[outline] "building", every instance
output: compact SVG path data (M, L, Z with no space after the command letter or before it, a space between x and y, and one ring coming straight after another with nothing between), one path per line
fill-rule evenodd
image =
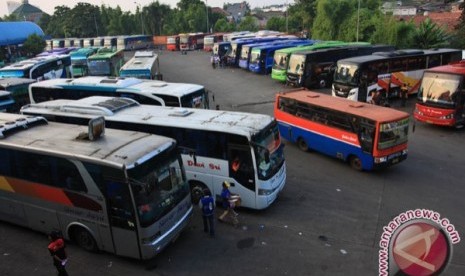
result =
M43 11L36 7L30 4L28 0L22 0L22 4L11 13L16 15L18 19L26 21L30 21L35 23L37 24L44 13Z
M11 62L16 57L20 57L20 50L22 45L31 34L36 34L42 37L44 36L44 32L42 30L39 26L32 22L24 21L19 22L0 22L0 61L6 60L5 64L6 63Z
M243 17L245 17L249 12L250 14L250 9L247 3L248 2L243 1L245 2L230 4L225 4L226 10L225 8L226 12L230 15L230 20L234 20L236 22L240 22Z

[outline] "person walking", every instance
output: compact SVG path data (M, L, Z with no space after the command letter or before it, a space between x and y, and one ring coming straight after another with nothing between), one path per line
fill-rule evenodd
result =
M215 203L210 191L210 190L206 189L204 192L204 196L201 198L200 202L200 206L202 211L202 215L204 228L204 232L209 233L211 237L215 237L214 222L214 217Z
M228 215L231 217L233 225L237 226L238 222L237 215L238 215L234 210L236 203L239 203L240 197L237 195L232 195L229 189L230 185L228 181L224 181L222 185L223 187L221 194L223 208L226 210L220 215L221 216L217 219L222 222L226 222L224 218Z
M53 263L57 270L59 276L68 276L65 266L67 262L67 255L65 249L65 244L63 239L61 236L60 232L56 231L53 231L49 234L49 238L50 242L48 246L48 249L53 259Z

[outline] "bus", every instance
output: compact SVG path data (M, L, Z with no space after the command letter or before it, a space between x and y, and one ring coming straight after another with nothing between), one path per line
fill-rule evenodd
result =
M280 49L293 47L298 45L307 46L314 44L314 40L285 40L280 43L274 43L274 44L255 47L251 50L249 65L248 70L255 73L267 74L271 73L272 68L274 59L274 55L275 51Z
M440 66L425 70L419 88L417 96L417 101L414 112L414 118L419 121L437 125L461 128L465 125L465 60L452 63L448 65Z
M274 59L271 74L272 79L285 83L287 78L287 70L290 58L293 53L307 51L315 51L320 49L333 48L344 46L352 45L369 45L369 43L359 42L354 43L339 41L324 41L308 46L302 45L295 47L287 48L276 50L274 54Z
M10 92L2 90L0 90L0 112L12 112L15 106L15 102Z
M386 45L367 45L363 41L361 45L357 45L325 49L320 49L317 51L311 51L297 52L292 54L289 59L289 64L287 69L286 84L296 87L317 88L331 87L333 79L334 69L336 67L336 63L339 59L370 54L379 51L390 51L396 49L392 46Z
M172 51L179 51L180 49L180 40L179 35L173 35L175 36L171 36L167 37L167 50Z
M94 45L94 38L85 38L83 42L83 48L87 48L95 46Z
M141 105L130 99L118 98L128 104L118 104L116 108L110 109L108 103L119 99L108 97L91 97L77 101L61 100L51 101L25 106L22 110L23 114L40 114L51 120L68 123L87 124L88 120L95 116L104 116L107 127L128 130L139 131L170 137L176 140L181 150L181 154L192 196L193 202L197 204L205 189L209 189L212 195L219 199L223 181L231 183L230 192L240 194L242 201L241 206L254 209L263 209L268 207L276 198L285 185L286 171L282 144L279 136L277 123L271 116L258 114L215 110L207 110ZM232 163L238 157L240 161L240 166L232 168Z
M213 50L214 43L221 42L223 41L223 33L216 33L214 34L208 35L204 37L204 45L203 50L209 52Z
M103 47L109 48L112 49L116 49L117 47L117 37L115 36L105 36L104 39L104 43Z
M409 113L366 103L355 103L349 100L337 98L304 89L299 89L288 92L277 93L274 111L274 115L278 123L281 137L295 144L303 151L314 150L339 159L349 163L351 167L357 170L370 170L387 167L398 163L406 159L408 151L407 146L409 122Z
M202 85L183 83L171 83L155 80L145 80L134 78L119 78L97 77L89 76L75 79L64 79L44 81L29 86L29 96L31 103L36 103L46 101L53 99L80 99L86 97L100 95L100 96L123 97L131 98L143 104L163 106L185 107L192 108L209 109L209 94Z
M88 48L80 48L70 53L71 59L72 69L73 75L74 77L78 77L87 76L89 73L88 65L88 61L87 61L89 57L97 52L98 48L96 47L90 47Z
M238 32L235 32L227 33L223 35L223 41L226 42L230 42L237 39L244 37L248 38L251 37L255 37L255 34L249 31L242 31Z
M96 53L92 55L87 58L87 64L90 77L91 76L113 76L115 77L119 75L119 71L124 63L124 54L123 50L115 50L108 48L99 48Z
M423 71L426 69L447 64L451 62L462 60L462 50L441 48L443 49L424 50L408 49L386 52L378 52L374 54L339 60L334 75L334 82L332 88L332 95L345 98L356 101L368 102L372 100L372 97L376 92L385 93L387 98L400 95L400 90L402 86L406 86L407 94L413 94L417 93Z
M203 33L190 33L186 34L179 34L180 42L180 50L184 51L188 50L192 50L203 49L204 45L204 40L205 34Z
M151 51L136 51L133 57L121 67L119 76L124 77L134 77L144 79L155 79L162 80L162 75L160 72L159 60L158 55Z
M185 174L175 140L169 138L141 132L105 129L103 118L94 118L85 126L49 122L42 117L32 117L16 114L2 113L0 117L0 176L2 180L0 187L0 204L6 208L0 208L0 220L26 227L39 232L49 233L53 230L62 232L65 239L74 240L76 244L89 251L105 251L121 256L145 260L152 258L179 236L186 227L192 216L193 210Z
M69 54L73 51L74 51L79 48L73 47L68 47L60 48L56 47L56 48L51 49L38 54L37 57L40 57L54 55L62 55Z
M30 103L28 91L30 83L31 84L37 81L32 79L26 78L0 78L0 90L8 91L10 95L6 95L6 93L2 93L4 94L2 98L4 99L10 98L14 101L13 105L9 105L8 112L16 112L24 105Z
M125 35L123 36L118 36L116 39L116 46L118 50L131 51L145 49L154 49L153 36L149 35Z
M69 55L52 55L50 56L36 57L25 60L15 63L11 64L0 69L0 78L28 78L36 80L43 80L57 78L67 78L72 77L71 63L71 59Z

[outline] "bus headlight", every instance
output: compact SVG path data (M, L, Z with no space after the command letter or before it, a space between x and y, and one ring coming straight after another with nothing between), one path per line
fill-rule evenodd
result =
M355 95L355 91L353 90L349 92L348 96L351 96Z
M387 161L387 156L383 156L385 157L376 157L374 160L375 163L377 164L382 163Z
M408 153L408 149L404 149L402 152L402 155L407 155Z
M267 196L272 194L273 190L271 189L258 189L258 195L263 196Z
M438 117L441 119L453 119L454 118L454 114L452 112L451 114L444 116Z

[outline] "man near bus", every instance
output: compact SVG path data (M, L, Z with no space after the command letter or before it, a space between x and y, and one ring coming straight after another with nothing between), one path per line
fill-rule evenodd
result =
M202 211L202 215L204 228L204 232L208 233L209 232L211 237L214 237L215 233L214 232L214 213L215 205L214 200L209 189L204 190L204 196L201 198L200 202L200 206Z
M50 242L48 246L48 249L53 259L53 263L57 270L59 276L68 276L65 266L67 261L67 255L65 249L65 244L63 239L61 236L60 232L56 231L52 231L49 235Z
M404 82L401 87L400 91L401 93L400 98L401 96L401 106L404 107L406 106L406 104L408 97L408 91L409 89L407 83Z

